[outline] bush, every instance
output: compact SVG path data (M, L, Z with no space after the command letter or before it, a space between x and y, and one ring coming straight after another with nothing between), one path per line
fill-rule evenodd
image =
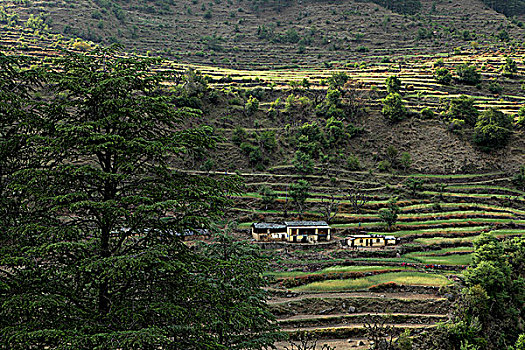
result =
M360 163L359 159L356 155L350 154L347 159L347 168L352 171L356 171L360 169Z
M481 81L481 75L477 70L475 65L469 65L465 63L456 68L456 72L459 78L458 80L462 83L470 85L476 85L480 83Z
M296 170L300 173L305 174L309 174L313 173L313 171L314 163L310 155L299 150L295 152L295 156L292 162Z
M504 147L511 133L512 125L512 119L500 111L494 108L490 108L482 113L478 118L474 130L473 141L478 145L487 150Z
M493 81L489 83L488 88L489 91L494 94L499 94L503 91L503 87L501 85L494 81Z
M510 57L506 59L506 62L502 69L502 73L504 76L508 76L510 77L517 73L518 71L517 65L515 61L511 58Z
M253 115L259 108L259 101L258 99L254 97L250 97L246 103L245 106L245 110L248 116L249 115Z
M463 95L455 99L450 100L449 107L446 114L449 119L451 120L455 119L462 120L468 125L472 126L476 123L479 112L474 105L475 100L464 95Z
M427 108L422 109L420 113L421 115L421 119L433 119L435 115L434 111L431 109L427 107Z
M518 112L517 114L516 127L521 128L525 127L525 106L522 106Z
M401 88L401 80L396 76L391 76L386 79L386 85L387 93L390 94L395 93L399 93Z
M232 141L235 145L239 146L244 142L245 142L248 136L246 130L243 128L239 126L237 126L233 132L232 135Z
M434 77L437 82L441 84L448 85L451 83L452 79L452 75L450 71L446 68L438 68L434 73Z
M377 167L379 171L384 172L389 171L391 168L391 163L387 160L383 160L379 162Z
M400 94L396 93L390 93L386 98L382 100L383 106L382 112L385 117L392 122L400 121L406 118L407 114L407 110L402 99Z

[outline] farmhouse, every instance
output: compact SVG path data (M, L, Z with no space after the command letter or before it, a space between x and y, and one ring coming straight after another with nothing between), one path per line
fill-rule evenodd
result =
M394 236L390 236L370 234L358 234L356 235L352 235L346 238L346 244L351 247L382 247L396 245L397 241Z
M252 237L258 241L282 241L304 243L315 243L321 241L329 241L331 238L331 227L324 221L289 221L282 223L254 223L252 226Z
M275 241L277 240L286 241L287 230L286 229L286 225L277 223L252 223L252 236L255 240L260 241Z

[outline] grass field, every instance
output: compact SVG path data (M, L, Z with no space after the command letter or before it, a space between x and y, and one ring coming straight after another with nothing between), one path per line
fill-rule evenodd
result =
M400 267L392 266L384 266L379 265L375 266L335 266L327 268L317 271L313 272L293 271L273 272L269 272L264 275L275 277L273 278L283 278L298 277L308 275L317 275L329 273L359 272L385 271L394 270L398 270Z
M372 286L389 282L394 282L401 285L432 286L443 286L451 283L446 277L442 275L418 272L399 272L395 273L389 273L361 278L353 280L329 280L320 282L316 282L295 288L293 290L298 292L303 291L317 291L321 292L326 291L349 291L366 289Z

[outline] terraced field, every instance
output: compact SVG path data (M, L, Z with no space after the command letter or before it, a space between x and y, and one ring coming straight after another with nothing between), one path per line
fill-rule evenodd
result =
M234 205L224 217L239 222L239 237L249 239L249 228L253 222L298 219L326 220L325 203L332 197L338 212L331 218L331 226L336 229L333 242L317 246L280 244L263 247L272 260L267 275L271 297L269 304L284 331L296 338L300 332L307 332L340 350L367 347L365 323L385 320L386 324L393 325L396 333L409 329L417 333L447 319L449 304L447 289L455 281L461 281L461 273L472 260L473 242L481 233L487 232L499 238L525 235L525 191L511 183L512 176L525 161L525 141L522 131L514 130L508 147L491 153L480 152L469 143L468 135L454 135L439 117L429 120L412 118L396 125L386 123L380 113L386 78L395 74L402 80L403 99L413 113L428 107L437 112L443 111L443 101L461 95L472 96L480 110L495 107L512 116L525 104L521 78L525 75L524 48L503 45L497 49L488 39L475 48L466 46L453 52L452 46L433 56L414 47L399 45L391 52L376 46L365 58L356 54L328 63L333 55L320 50L320 58L301 60L296 68L280 68L270 62L271 52L263 52L256 66L246 63L253 56L244 43L238 45L239 55L251 69L225 64L210 65L209 57L188 59L189 54L182 54L185 63L168 61L157 68L181 73L190 68L200 70L217 96L214 102L207 101L203 107L205 117L197 122L213 125L219 140L217 150L210 159L196 157L180 171L218 175L236 173L244 180L247 190L232 197ZM361 136L352 139L338 151L345 157L351 153L361 156L361 171L346 170L344 157L325 166L316 161L310 174L299 174L291 163L294 148L287 139L288 133L309 122L325 122L312 110L301 116L286 114L282 101L292 94L301 94L315 101L322 100L328 87L327 80L335 73L347 73L352 90L362 97L363 109L361 115L345 118L363 130ZM70 40L19 26L2 26L0 39L5 51L23 53L45 61L60 54L59 47L89 50L84 41ZM246 142L255 142L256 136L264 132L275 132L278 149L267 152L267 163L258 171L232 140L238 126L246 127ZM478 87L456 84L449 86L438 84L433 76L438 57L443 60L438 64L453 70L463 63L474 64L480 70L484 82ZM401 242L393 249L351 249L340 244L347 235L362 232L395 235ZM385 149L393 144L401 151L410 151L414 163L408 169L378 170L378 161L384 158ZM300 179L307 180L311 185L303 213L291 198L289 186ZM379 210L388 206L393 198L400 211L396 223L390 228L380 219ZM518 62L518 71L514 77L503 77L500 70L508 56ZM250 116L246 110L246 102L253 92L263 92L258 110ZM349 194L353 189L366 199L357 211ZM262 200L261 186L269 188L276 196L270 202ZM405 186L408 179L422 180L422 187L414 191ZM496 94L487 89L491 82L500 82L503 92ZM212 170L200 170L207 159L215 162ZM270 118L268 111L276 104L278 117ZM390 61L384 58L391 53L396 57ZM281 63L294 59L292 54ZM307 87L299 86L307 79ZM396 16L393 23L403 20Z
M270 304L282 328L293 337L298 337L301 332L306 332L339 349L367 348L365 323L383 320L398 332L410 329L414 334L447 319L448 307L447 286L461 279L461 271L471 263L474 239L483 232L489 232L498 238L525 235L525 198L522 191L515 188L506 173L467 174L453 175L409 174L394 177L371 174L368 181L362 181L360 172L340 174L337 180L347 188L357 183L370 190L365 192L368 200L357 214L348 204L343 195L339 195L339 211L331 223L337 229L335 240L354 232L386 233L401 238L400 244L395 249L381 249L363 248L356 250L335 244L330 246L296 246L283 244L266 250L272 257L271 270L267 276L271 282L273 296ZM256 192L248 192L237 197L237 208L231 214L242 216L241 228L249 228L253 219L282 220L287 196L282 184L294 182L294 175L278 174L263 174L243 173L248 188L258 186L262 183L275 189L280 194L268 210L264 210L261 196ZM319 207L329 193L335 191L322 176L309 176L312 187L304 215L308 219L324 219ZM378 216L378 209L387 206L389 197L397 195L400 209L399 220L390 231ZM425 180L424 188L415 196L401 186L407 177L417 177ZM440 192L426 190L442 183L447 190ZM288 218L297 218L299 214L289 209Z

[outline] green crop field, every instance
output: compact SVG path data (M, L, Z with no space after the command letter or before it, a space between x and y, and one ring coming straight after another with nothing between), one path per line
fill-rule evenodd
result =
M397 273L390 273L362 278L353 280L331 280L313 283L295 288L293 290L298 292L305 291L315 291L319 292L328 291L340 291L363 290L375 285L389 282L393 282L402 285L442 286L447 285L451 283L445 276L441 275L417 272L399 272Z

